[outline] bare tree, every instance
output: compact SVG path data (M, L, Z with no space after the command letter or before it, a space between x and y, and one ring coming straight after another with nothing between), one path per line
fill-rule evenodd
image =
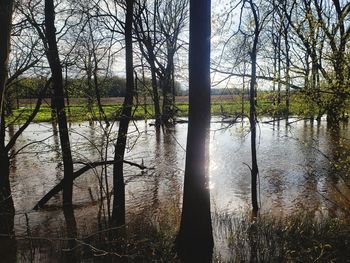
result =
M47 47L46 54L52 73L52 84L58 124L64 170L64 179L63 202L64 205L72 205L73 187L73 163L68 128L67 123L67 119L65 110L64 93L62 71L62 67L60 62L57 44L55 22L55 8L53 0L45 0L45 31L46 35L43 41L47 41Z
M127 0L126 3L125 30L125 50L126 72L126 91L119 123L119 127L117 141L115 145L115 149L113 171L113 179L114 193L112 217L112 224L118 226L125 225L125 187L123 171L123 163L125 152L126 144L129 122L131 118L134 92L133 61L133 49L132 38L133 18L134 0Z

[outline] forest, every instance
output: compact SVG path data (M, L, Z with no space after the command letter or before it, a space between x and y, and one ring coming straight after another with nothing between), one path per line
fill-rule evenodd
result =
M342 0L36 0L0 0L0 165L0 262L185 262L348 262L350 257L350 138L349 134L350 92L350 2Z

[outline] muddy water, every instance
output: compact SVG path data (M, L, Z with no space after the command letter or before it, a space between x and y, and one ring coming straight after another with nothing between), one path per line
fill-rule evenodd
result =
M279 122L259 123L258 138L258 159L260 175L260 200L262 212L280 216L306 211L319 215L332 213L336 215L340 211L333 202L325 201L329 199L341 202L338 191L341 188L345 195L349 194L334 170L331 160L340 159L348 155L349 143L348 127L344 125L337 131L329 130L325 122L298 121L288 126L284 120ZM187 124L178 124L172 128L157 132L155 128L142 121L136 121L130 128L126 159L152 168L142 172L138 168L125 165L128 220L133 220L137 214L157 225L164 219L166 213L172 215L165 220L173 220L174 225L179 222L186 142ZM15 225L16 234L20 236L29 233L34 236L54 236L64 228L64 215L60 208L62 195L55 196L44 209L37 212L31 210L38 200L62 179L62 165L60 161L59 140L50 122L30 125L20 138L13 152L20 150L12 162L11 177L12 192L16 210ZM240 214L250 210L250 146L249 131L246 124L231 125L220 123L218 119L213 119L211 124L210 147L210 187L212 202L212 211L214 215L225 213ZM106 170L99 168L90 170L75 181L74 190L75 215L78 226L87 226L95 224L99 209L101 214L108 215L108 209L100 203L101 181L106 192L111 190L111 167ZM78 123L70 126L73 155L76 162L98 161L102 159L113 159L113 144L117 130L117 124L105 132L98 123ZM9 131L10 136L19 127L12 127ZM80 164L76 164L75 168L79 170Z

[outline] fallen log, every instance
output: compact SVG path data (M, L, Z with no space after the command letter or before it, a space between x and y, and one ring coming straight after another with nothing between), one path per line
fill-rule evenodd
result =
M38 202L33 208L33 210L37 210L42 207L55 195L62 191L64 179L62 179L59 183L50 190L45 196L41 198ZM87 163L78 162L78 163L82 164L86 165L85 166L73 173L73 180L74 180L89 170L103 165L110 165L114 163L114 160L111 160L107 161L99 161ZM135 163L129 161L123 160L123 162L132 166L136 166L142 170L144 170L148 168L143 165L142 165Z

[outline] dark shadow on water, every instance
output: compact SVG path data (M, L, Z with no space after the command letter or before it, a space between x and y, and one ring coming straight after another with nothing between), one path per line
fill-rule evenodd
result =
M0 258L0 262L4 262L8 263L17 262L17 242L14 235L14 215L15 217L13 202L11 197L6 200L2 200L2 204L0 206Z
M77 237L77 225L74 213L74 210L72 206L65 206L63 209L65 221L66 222L67 240L68 238L67 248L65 249L64 260L66 262L72 263L77 262L78 262L79 257L78 253L79 253L77 246L78 244L76 239Z

